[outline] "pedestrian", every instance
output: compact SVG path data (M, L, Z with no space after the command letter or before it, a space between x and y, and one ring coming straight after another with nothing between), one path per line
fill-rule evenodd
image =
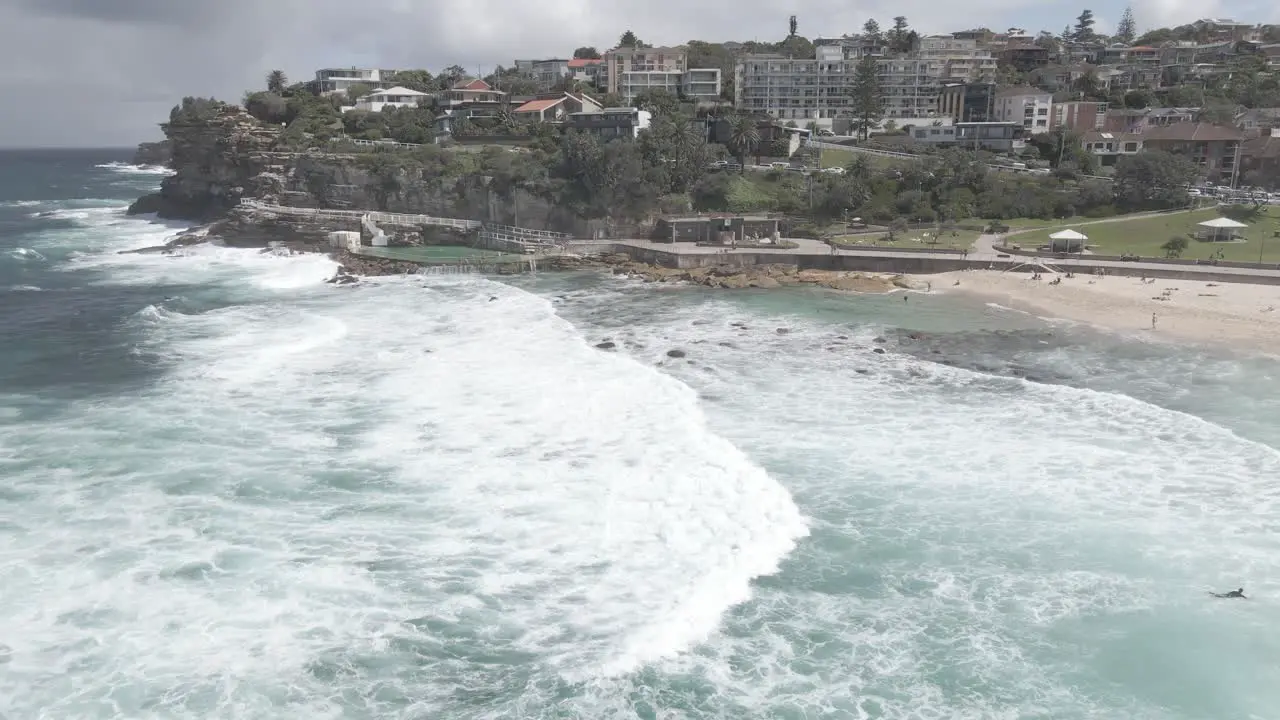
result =
M1151 319L1151 329L1154 331L1157 325L1157 317L1156 313L1153 313Z

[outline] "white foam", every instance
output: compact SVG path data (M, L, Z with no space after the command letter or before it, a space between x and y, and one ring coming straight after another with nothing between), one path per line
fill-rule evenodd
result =
M696 364L670 363L667 368L707 397L714 427L782 473L780 477L812 518L813 536L789 558L785 588L760 590L699 653L661 662L657 677L703 680L696 717L883 717L1164 716L1180 700L1102 665L1101 653L1131 657L1232 676L1244 692L1225 702L1232 715L1264 714L1280 697L1267 666L1280 609L1252 607L1250 617L1223 616L1221 606L1204 603L1204 589L1245 586L1261 597L1280 595L1280 486L1280 452L1204 420L1114 394L993 377L896 355L871 353L873 328L850 329L829 306L826 320L746 311L721 295L656 307L621 292L604 299L568 296L565 313L599 314L601 333L642 358L661 357L666 348L683 347ZM624 712L635 694L646 695L652 679L626 678L573 703L592 717ZM1163 642L1199 626L1202 643ZM1131 631L1143 635L1130 643L1116 640Z
M41 201L35 200L19 200L15 201L9 200L11 201L0 201L0 207L33 207L41 205Z
M0 441L26 450L24 470L9 474L12 490L25 498L14 541L0 546L0 604L12 657L0 679L0 710L14 717L83 715L95 706L133 717L385 716L403 711L402 697L426 717L465 713L469 688L499 686L508 672L534 672L547 693L546 672L570 682L596 681L690 649L714 632L725 610L749 597L751 578L772 572L807 529L786 491L704 424L694 393L674 379L632 360L594 350L540 298L485 280L396 278L341 288L314 286L287 300L189 315L148 307L134 321L171 371L161 386L133 397L83 406L78 416L28 423ZM260 273L258 262L306 263L239 251L241 275ZM210 249L166 261L203 275Z
M110 162L112 163L100 164L94 166L103 169L108 169L122 174L137 175L168 175L173 174L172 170L166 166L150 165L138 165L119 162Z

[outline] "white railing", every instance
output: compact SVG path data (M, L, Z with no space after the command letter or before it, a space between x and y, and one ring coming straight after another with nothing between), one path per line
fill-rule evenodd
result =
M534 238L561 239L568 239L572 237L570 234L553 231L526 228L486 223L484 226L487 231L491 231Z
M306 217L326 217L359 219L367 217L372 221L391 224L432 225L468 229L475 229L484 226L481 221L447 218L424 215L330 209L306 208L276 205L246 198L239 203L246 207L279 214Z
M345 142L360 146L399 148L414 148L425 147L421 144L406 143L395 141L375 141L343 137L341 138L334 138L331 142L337 143L341 142Z

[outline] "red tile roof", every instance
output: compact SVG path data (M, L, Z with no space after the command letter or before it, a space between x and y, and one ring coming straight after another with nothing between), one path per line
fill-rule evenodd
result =
M589 65L593 65L603 63L603 59L574 58L568 61L568 68L584 68Z
M513 111L515 113L530 113L541 112L553 107L563 102L565 98L561 97L559 98L535 100L525 103Z
M491 86L480 78L468 81L462 81L454 85L452 89L463 90L492 90Z

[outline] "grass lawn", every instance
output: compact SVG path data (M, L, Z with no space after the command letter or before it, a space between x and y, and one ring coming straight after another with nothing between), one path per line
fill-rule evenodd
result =
M1260 249L1264 263L1280 263L1280 238L1274 234L1280 229L1280 207L1263 207L1264 214L1259 220L1237 231L1244 238L1244 242L1205 242L1192 239L1187 235L1200 229L1196 224L1221 216L1215 208L1115 222L1106 222L1078 227L1079 231L1087 235L1089 249L1098 254L1108 255L1135 254L1147 258L1163 258L1166 252L1159 248L1173 236L1187 237L1189 244L1182 257L1188 259L1207 259L1220 249L1224 260L1240 262L1258 262ZM1009 242L1030 248L1048 244L1049 230L1023 233L1009 238ZM1071 224L1066 221L1054 221L1054 227Z
M839 167L845 167L856 157L864 157L872 169L879 169L898 167L918 161L905 158L899 158L868 153L860 153L850 150L843 150L822 148L820 158L822 168Z
M944 248L960 250L970 247L980 234L975 231L957 229L954 236L948 231L944 231L936 243L929 242L933 237L926 237L924 233L933 231L912 231L898 235L893 241L887 240L888 234L869 234L836 236L831 239L842 247L852 248L873 246L879 247L909 249L928 248Z

